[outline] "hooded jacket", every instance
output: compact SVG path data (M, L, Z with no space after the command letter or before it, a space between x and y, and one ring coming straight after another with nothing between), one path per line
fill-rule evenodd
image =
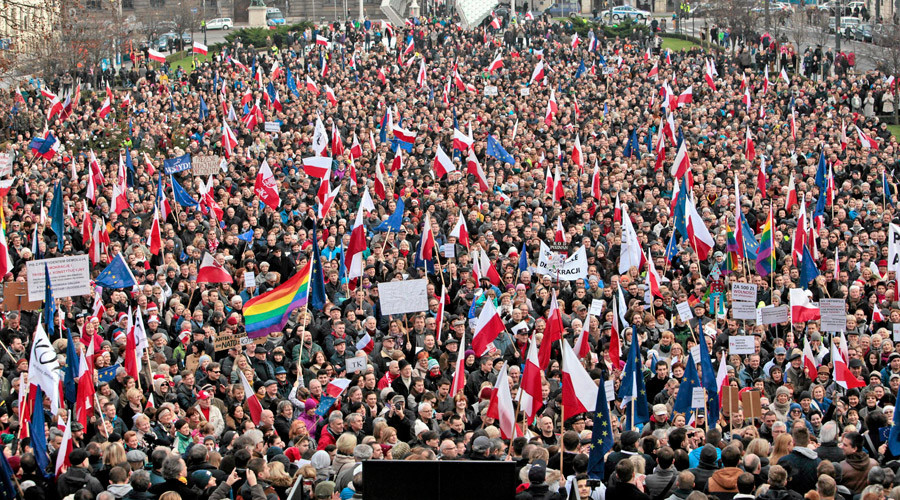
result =
M104 489L98 480L88 472L88 469L80 467L71 467L63 474L59 478L57 485L57 489L60 497L62 498L74 493L80 489L85 488L89 490L95 496L104 491Z
M815 451L806 447L802 447L796 446L790 453L779 460L778 464L786 469L788 476L787 489L796 491L803 495L807 492L815 489L818 477L817 468L821 460L817 455Z
M867 484L868 480L868 474L871 468L877 465L877 462L869 457L865 451L860 451L846 456L846 459L839 464L842 472L842 479L841 484L845 486L855 494L860 494Z
M707 485L707 491L711 493L738 493L737 482L738 478L744 471L737 467L725 467L725 468L715 471L709 479Z

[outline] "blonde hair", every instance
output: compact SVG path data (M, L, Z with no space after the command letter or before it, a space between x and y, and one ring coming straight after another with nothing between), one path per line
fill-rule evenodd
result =
M159 498L159 500L182 500L182 498L177 492L171 491L167 491L162 494Z
M109 443L109 442L104 445L102 455L102 462L107 465L114 466L127 462L124 446L119 442Z
M769 458L771 464L776 464L780 458L787 455L792 451L793 439L791 435L787 434L781 434L775 439L772 453Z
M290 480L291 476L286 472L283 463L276 461L274 461L267 464L269 475L274 479Z
M353 451L357 444L357 439L355 435L350 433L344 433L339 436L336 442L336 446L338 453L345 455L352 455Z

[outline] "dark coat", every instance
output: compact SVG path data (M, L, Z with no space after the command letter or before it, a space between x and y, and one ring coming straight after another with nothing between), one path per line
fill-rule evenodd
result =
M607 492L606 497L611 499L622 500L651 500L649 496L645 493L640 491L637 487L630 483L620 483L612 487Z
M151 486L148 491L157 497L157 498L167 491L173 491L179 494L183 500L189 500L199 499L201 492L197 489L189 486L177 480L171 479L167 479L165 482L157 484Z
M99 481L89 473L88 469L80 467L71 467L65 473L60 476L57 484L57 488L60 498L70 495L83 488L88 489L95 496L104 491L104 489Z
M790 453L779 460L777 465L784 467L788 474L787 488L799 492L802 496L811 490L815 490L818 477L817 468L821 460L812 449L802 447L795 447Z

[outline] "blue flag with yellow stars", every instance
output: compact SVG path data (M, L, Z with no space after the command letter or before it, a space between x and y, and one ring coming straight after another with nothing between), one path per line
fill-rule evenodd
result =
M604 480L604 473L605 455L613 448L614 442L613 433L611 425L609 408L604 387L602 385L597 392L597 397L593 422L592 439L587 472L590 479Z
M622 399L622 403L625 408L626 421L625 430L633 430L637 424L642 424L649 421L649 410L642 370L642 364L640 352L640 342L636 328L632 328L632 339L624 372L624 377L618 395ZM633 404L633 409L627 406Z
M110 264L99 274L95 280L95 284L108 289L120 289L133 287L136 283L134 276L124 259L122 253L118 253Z
M707 344L705 338L701 338L700 347L701 380L707 395L707 422L716 423L719 417L719 401L718 388L716 380L716 372L713 367ZM698 331L703 332L702 327Z
M684 377L679 388L678 394L673 406L673 412L684 414L686 421L690 420L688 415L692 410L692 398L693 388L702 387L700 382L699 375L696 368L696 360L689 356L687 365L684 373Z
M507 152L500 142L491 135L487 138L486 155L494 157L503 162L511 165L515 165L515 158Z

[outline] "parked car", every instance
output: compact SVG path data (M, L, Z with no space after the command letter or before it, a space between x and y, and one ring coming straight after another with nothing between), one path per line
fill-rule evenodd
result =
M632 6L618 6L600 13L600 19L604 20L619 21L627 19L633 19L638 21L642 21L650 18L651 14L647 11L640 10Z
M563 17L568 16L574 13L580 13L581 9L581 3L574 1L556 1L551 6L544 10L544 13L551 17Z
M282 13L278 8L271 7L267 9L266 16L266 22L268 26L275 26L282 25L286 22Z
M840 26L840 30L843 36L852 37L852 32L862 21L858 18L849 16L841 17ZM831 33L835 33L835 22L834 18L829 18L828 31Z
M206 26L207 30L228 30L233 29L234 25L231 18L217 18L206 21Z

